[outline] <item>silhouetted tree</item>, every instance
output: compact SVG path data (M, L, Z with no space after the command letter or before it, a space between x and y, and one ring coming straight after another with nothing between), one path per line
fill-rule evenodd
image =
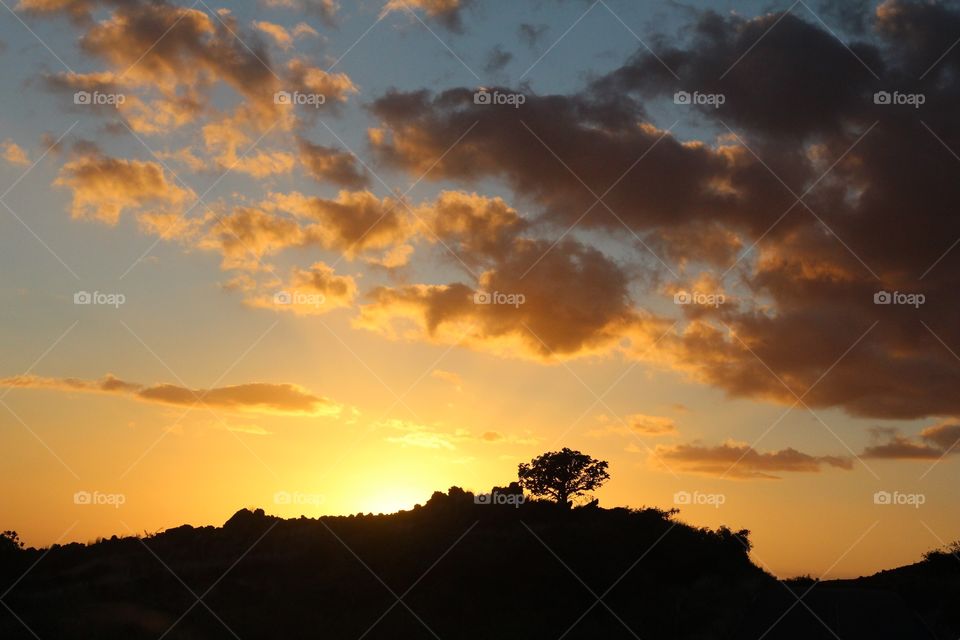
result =
M491 491L491 494L498 495L523 495L523 490L518 482L511 482L508 486L504 487L498 486L494 486Z
M18 552L25 546L20 540L16 531L4 531L0 533L0 555L5 555Z
M561 451L545 453L533 459L529 464L521 463L518 468L519 484L535 496L550 497L566 509L571 506L571 498L599 487L610 477L607 472L608 462L595 459L588 455L564 447Z

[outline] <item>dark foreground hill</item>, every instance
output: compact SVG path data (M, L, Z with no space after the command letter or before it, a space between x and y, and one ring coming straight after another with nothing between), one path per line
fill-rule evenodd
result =
M426 506L398 514L285 520L242 509L222 527L181 527L143 538L130 537L0 554L0 604L0 638L96 639L329 638L454 639L665 638L834 638L825 625L846 624L844 638L956 638L956 608L932 603L956 602L959 567L940 566L939 594L900 592L911 580L871 578L865 584L821 583L798 604L791 590L800 595L809 585L780 583L749 561L747 532L699 529L677 522L669 511L586 508L567 510L536 501L518 506L474 504L472 495L453 490L447 495L437 493ZM853 626L845 608L868 613Z

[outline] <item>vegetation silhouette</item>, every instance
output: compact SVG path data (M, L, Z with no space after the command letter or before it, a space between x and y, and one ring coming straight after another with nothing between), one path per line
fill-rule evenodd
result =
M841 638L957 638L960 623L955 605L960 595L960 562L952 562L956 548L933 552L916 565L851 581L777 580L750 561L749 530L696 528L677 520L678 510L602 508L596 503L571 508L568 498L586 490L547 493L552 499L525 499L519 481L478 495L458 487L433 494L425 504L395 514L278 518L259 509L238 511L222 527L185 525L157 533L53 546L47 549L23 548L13 531L0 535L0 638L137 640L234 638L427 639L616 639L835 638L819 621L835 626ZM593 464L591 478L606 479L606 465ZM529 469L551 468L533 461Z
M562 507L567 508L571 506L570 499L599 488L610 477L607 471L608 462L597 460L586 454L566 448L558 452L547 452L533 459L529 464L521 463L518 468L519 484L533 495L540 497L551 497Z

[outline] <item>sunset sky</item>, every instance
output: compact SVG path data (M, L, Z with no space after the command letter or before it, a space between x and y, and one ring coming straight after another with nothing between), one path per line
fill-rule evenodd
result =
M611 481L596 494L603 506L678 508L690 524L751 529L756 563L778 575L854 576L917 561L923 552L960 537L960 392L960 120L960 9L932 3L822 1L642 3L619 0L264 0L233 3L126 0L0 0L0 451L0 523L32 546L222 522L243 506L289 517L397 511L455 485L481 492L516 479L517 463L566 445L610 462ZM85 491L113 504L77 504L76 493Z

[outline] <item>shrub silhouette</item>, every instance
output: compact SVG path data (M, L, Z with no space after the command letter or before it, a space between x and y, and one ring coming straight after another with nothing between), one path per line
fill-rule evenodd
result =
M0 533L0 556L11 555L21 551L24 545L20 540L16 531L4 531Z
M535 496L551 498L564 508L570 508L572 498L600 487L610 477L607 472L608 462L595 459L588 455L565 447L561 451L545 453L533 459L529 464L521 463L518 468L519 484L525 489Z

